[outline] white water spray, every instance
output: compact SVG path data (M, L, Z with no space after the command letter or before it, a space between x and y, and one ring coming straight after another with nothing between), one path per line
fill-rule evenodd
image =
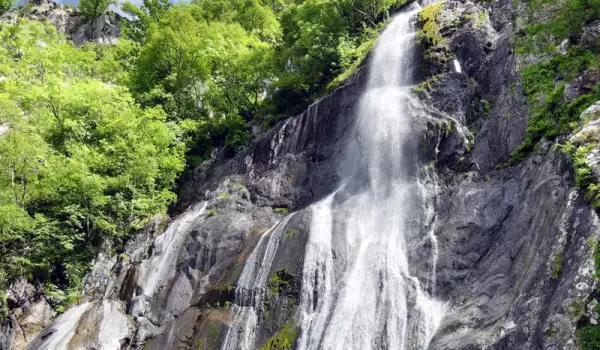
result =
M443 316L443 305L427 293L435 291L435 270L437 262L437 241L435 237L435 213L432 201L431 179L422 182L419 178L420 165L416 155L418 142L414 137L417 124L418 102L413 99L407 86L411 84L414 35L413 25L417 9L396 16L380 37L370 64L368 85L359 102L355 143L349 147L348 155L356 165L337 192L312 207L313 220L304 263L302 297L298 316L301 320L301 336L298 342L298 349L426 349ZM408 257L409 240L421 240L420 234L424 226L428 227L425 239L432 243L431 269L429 281L420 281L411 275Z
M301 298L296 321L301 333L296 346L300 349L426 349L443 317L443 304L435 299L435 292L438 245L435 233L436 218L435 214L436 176L432 169L424 172L417 155L420 134L425 112L411 94L410 86L412 82L414 31L413 25L418 8L396 16L381 36L370 61L368 85L359 102L354 141L348 146L347 155L351 170L342 175L343 181L337 191L310 207L312 219L304 260ZM262 237L246 263L236 290L235 317L222 346L224 350L256 348L255 339L265 282L288 218L273 227ZM422 281L411 275L408 250L424 245L428 243L431 256L425 265L429 267L427 280ZM280 135L271 147L276 152L283 139Z

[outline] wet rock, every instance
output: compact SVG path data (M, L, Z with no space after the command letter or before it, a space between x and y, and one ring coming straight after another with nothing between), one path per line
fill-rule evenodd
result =
M117 41L121 34L120 18L114 12L109 12L102 15L95 20L84 24L78 27L72 36L72 39L75 45L82 45L88 42L94 42L104 44L116 44Z
M107 257L103 254L100 254L92 269L84 278L83 289L84 287L84 293L88 298L95 299L100 299L106 296L107 297L114 284L113 277L111 271L116 261L116 257Z
M600 70L591 69L582 73L578 78L573 81L567 83L564 90L563 97L566 104L571 103L580 96L585 94L591 92L593 88L600 80Z
M68 350L83 349L118 349L130 342L133 330L133 323L130 316L126 315L120 302L109 300L88 302L72 307L56 319L53 325L43 330L28 346L27 350L49 350L62 347Z

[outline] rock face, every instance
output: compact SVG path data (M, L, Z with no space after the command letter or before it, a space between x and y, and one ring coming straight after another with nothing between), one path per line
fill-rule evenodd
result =
M434 69L419 72L428 87L414 90L429 115L422 133L414 135L419 144L418 156L437 180L434 202L433 234L437 237L436 298L444 303L446 312L428 348L438 349L576 349L575 326L583 315L598 321L595 309L584 305L597 286L593 278L594 262L587 238L600 235L598 217L575 186L569 158L546 143L518 165L506 166L511 152L521 143L527 123L528 107L520 90L517 61L510 44L513 34L510 13L515 10L512 0L499 0L483 6L466 1L449 1L443 4L441 29L446 59L431 63ZM367 71L363 68L338 90L311 105L303 114L283 121L256 140L247 151L228 159L221 152L189 174L181 189L176 216L155 218L126 244L125 252L116 257L101 257L84 281L86 297L83 303L73 307L32 340L28 334L29 349L139 349L214 349L226 345L240 332L240 320L253 325L256 346L296 346L302 291L310 281L303 278L303 268L313 223L320 210L314 204L328 197L337 187L344 167L351 167L344 152L356 127L357 101L366 84ZM49 309L33 296L36 289L24 283L15 285L9 301L18 309L26 307L34 312L17 313L0 324L0 349L19 348L18 328L31 329L47 327ZM423 262L410 272L421 280L427 280L431 244L413 245L408 260ZM591 121L573 140L598 137L597 103L581 116ZM566 100L586 87L587 75L572 82ZM422 63L441 55L425 57L427 48L420 48ZM451 63L456 58L461 72ZM343 202L344 192L335 199Z
M89 23L85 21L79 12L74 9L58 3L52 0L34 0L27 6L22 9L9 12L0 17L0 21L8 23L15 24L19 18L24 18L41 21L48 21L54 25L59 33L64 34L69 38L77 45L82 45L88 42L93 42L109 44L115 44L121 33L120 23L121 19L118 15L112 12L107 12L95 20Z
M11 285L6 294L6 300L7 306L11 311L10 315L4 321L0 326L0 349L4 350L13 349L24 349L41 330L46 327L51 325L56 313L51 305L46 299L38 288L28 282L24 279L20 279Z

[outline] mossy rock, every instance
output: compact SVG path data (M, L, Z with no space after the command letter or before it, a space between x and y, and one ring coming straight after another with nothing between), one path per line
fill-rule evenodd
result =
M298 328L294 325L294 321L291 320L284 324L281 330L271 337L267 341L264 345L259 348L260 350L283 349L292 349L296 341L299 332Z

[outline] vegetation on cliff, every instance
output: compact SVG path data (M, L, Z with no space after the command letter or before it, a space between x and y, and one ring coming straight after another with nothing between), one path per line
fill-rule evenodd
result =
M393 8L404 4L404 0L310 0L306 1L200 0L176 4L162 0L146 0L140 8L126 2L122 7L132 18L123 22L124 35L115 46L92 44L76 47L49 24L21 19L17 24L2 24L0 30L0 215L0 291L20 276L45 284L45 291L64 306L78 299L82 277L99 250L118 250L128 234L144 225L152 215L163 212L175 201L175 181L187 165L192 166L206 158L214 147L243 148L250 139L250 123L268 124L277 118L298 112L328 88L333 88L352 73L366 56L379 30ZM94 21L113 2L108 0L81 0L78 11L86 21Z
M531 20L527 25L518 29L515 42L515 52L522 57L540 56L542 59L533 64L524 63L521 68L523 91L528 100L531 115L524 143L512 154L511 163L517 163L523 160L526 154L532 150L537 142L543 138L553 139L562 135L567 135L581 125L579 119L582 112L600 98L600 85L586 87L587 91L573 100L565 100L564 95L565 86L589 69L600 69L600 51L596 48L583 46L579 42L584 26L600 18L600 2L596 0L568 0L548 19L544 21ZM533 1L528 4L532 15L542 9L556 5L557 1ZM564 41L568 46L567 51L561 52L560 46Z
M542 138L556 141L560 148L572 157L576 184L582 190L591 206L597 209L600 204L600 186L588 161L588 155L596 146L597 140L589 135L578 137L576 144L566 140L566 136L582 129L589 120L580 117L584 111L600 99L600 83L596 77L600 76L600 48L597 44L586 42L585 28L600 19L600 0L569 0L562 2L551 0L538 0L526 2L531 13L527 24L517 29L515 40L515 51L522 59L521 69L522 87L530 108L530 117L524 141L512 154L511 163L520 163ZM579 348L584 349L596 349L600 343L600 326L589 324L584 305L577 318ZM598 258L598 241L592 236L589 240L596 264L594 276L597 280L600 269ZM551 13L542 20L534 19L535 13ZM553 277L559 274L557 261L562 262L562 258L556 259ZM585 76L590 76L589 81L583 81ZM516 17L512 24L517 26ZM597 42L597 37L592 39Z

